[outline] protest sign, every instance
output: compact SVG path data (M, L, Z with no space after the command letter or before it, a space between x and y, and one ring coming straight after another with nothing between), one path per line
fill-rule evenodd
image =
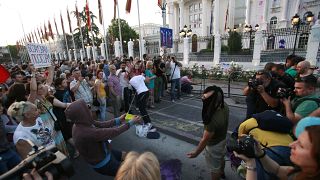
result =
M27 50L28 51L31 62L33 64L35 68L39 68L51 66L51 57L50 52L47 46L42 44L30 43L29 42L26 46Z

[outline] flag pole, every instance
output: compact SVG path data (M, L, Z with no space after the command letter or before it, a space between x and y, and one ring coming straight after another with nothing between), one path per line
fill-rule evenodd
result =
M19 18L22 28L24 36L26 36L24 27L23 22L21 16L21 15L18 11L19 17ZM25 58L26 56L25 60L26 58L26 62L29 58L28 53L24 50L22 50L22 55L23 53ZM26 43L24 47L26 48ZM22 64L22 60L21 58L21 62Z
M63 31L65 41L67 52L66 51L67 56L67 60L68 58L70 61L69 54L69 50L67 40L66 34L64 28L64 24L63 21L60 22L63 23L63 24L61 24ZM62 14L60 10L60 15L61 21L62 19Z
M109 60L108 48L108 44L106 31L104 21L103 19L103 23L104 35L105 46L106 56L106 60Z
M118 17L118 21L119 33L120 47L120 56L123 56L123 52L122 39L121 26L120 21L121 23L120 18L120 14L119 9L118 0L116 0L117 5Z
M90 23L91 21L90 26L90 30L92 37L92 57L94 61L96 60L95 57L96 59L95 55L96 57L95 50L94 39L94 35L92 29L93 19L91 19L89 6L89 2L87 1L88 10L89 12L88 11L89 17L87 18L90 18Z
M141 26L140 21L140 17L139 4L139 0L137 0L137 5L138 13L138 17L139 31L139 47L140 59L144 58L143 57L142 52L142 46L143 48L142 41Z
M77 0L76 3L76 8L77 12L75 13L78 13L78 14L76 14L78 28L79 28L81 39L82 47L82 51L83 55L85 55L85 51L84 46L85 48L84 43L83 36L82 32L81 19L79 21L79 16L77 15L79 15L77 3ZM81 53L80 54L81 56Z
M73 31L70 32L72 36L72 38L74 50L75 53L76 51L75 41L74 38ZM68 7L67 5L68 20L69 24L70 28L69 26L70 30L72 30L71 25L69 12ZM77 57L76 56L74 57L77 62ZM76 55L76 53L73 54Z

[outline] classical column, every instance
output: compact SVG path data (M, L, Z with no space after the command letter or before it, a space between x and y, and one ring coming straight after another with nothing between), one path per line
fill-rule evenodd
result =
M167 6L167 12L169 19L169 28L173 29L173 34L177 33L176 32L174 26L174 14L175 16L174 11L174 6L173 2L169 2Z
M117 37L115 42L114 42L115 56L116 57L120 57L121 50L119 49L121 49L120 45L121 46L120 42Z
M220 0L215 0L214 3L214 36L215 40L214 47L214 64L218 64L220 62L221 46L221 36L219 32L219 16L220 4Z
M174 9L174 27L173 25L174 31L174 36L177 37L179 36L179 30L180 32L179 27L179 7L175 4L173 5Z
M72 50L70 49L69 48L68 53L69 61L73 60L72 59Z
M301 5L301 1L300 0L296 0L296 3L295 10L292 15L293 17L297 12L298 14L300 3Z
M280 25L283 29L284 28L287 26L287 18L288 4L288 0L282 0L281 11L282 9L281 14Z
M75 48L73 51L74 56L74 60L78 61L76 60L78 60L77 57L77 50Z
M255 34L254 48L253 53L253 57L252 64L255 66L259 66L260 64L261 51L262 47L262 31L260 30L258 30Z
M202 0L202 35L204 36L208 36L208 28L209 26L207 25L210 25L210 22L208 22L208 15L210 15L210 6L208 0Z
M102 43L100 45L101 53L101 57L102 55L104 59L106 59L106 55L105 51L106 53L105 49L105 45L106 44Z
M80 49L80 59L82 63L84 60L84 54L83 49Z
M229 14L227 26L228 27L231 29L233 29L234 25L235 8L235 0L229 0Z
M268 15L269 3L271 3L267 0L265 0L264 4L263 15L263 19L261 23L260 25L259 23L259 27L261 30L265 30L267 29L268 19Z
M250 24L250 13L251 9L250 4L250 0L246 0L246 16L245 23L246 25Z
M312 26L311 33L308 39L307 49L306 60L310 61L311 65L317 65L317 53L319 48L320 36L319 37L320 31L320 23L318 19L315 24L315 25Z
M185 1L181 0L179 4L180 12L180 17L179 15L180 19L180 24L179 29L182 29L183 28L185 24L184 19L184 2Z
M88 46L86 48L87 53L87 57L88 59L86 60L90 60L91 58L91 48L92 47Z

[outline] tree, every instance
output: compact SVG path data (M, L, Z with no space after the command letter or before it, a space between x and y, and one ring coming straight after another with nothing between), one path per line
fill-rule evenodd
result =
M229 52L233 53L234 52L240 52L242 49L242 40L241 36L238 32L234 31L230 32L229 33L229 37L228 42Z
M7 47L11 54L12 58L18 58L18 51L16 45L8 45Z
M134 31L136 30L132 29L126 21L122 19L120 19L121 30L122 40L127 42L131 39L134 40L139 38L139 35ZM119 40L119 32L118 19L114 19L111 21L111 25L109 25L109 29L108 31L109 37L110 35L113 40L114 41L117 37Z
M90 11L89 12L91 20L92 31L92 35L91 33L87 25L86 26L87 19L85 7L84 6L83 11L79 12L80 25L80 29L78 26L75 30L74 28L74 38L77 49L82 48L82 44L80 30L81 29L83 37L83 41L85 45L89 45L92 46L92 40L94 41L94 45L97 46L98 46L101 44L102 40L101 35L97 26L94 22L94 21L97 17ZM73 11L74 16L76 17L76 13L77 12Z

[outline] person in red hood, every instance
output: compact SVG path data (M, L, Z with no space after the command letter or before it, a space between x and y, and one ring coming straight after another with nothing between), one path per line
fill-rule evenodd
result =
M66 118L70 120L74 123L72 131L72 137L74 138L75 146L78 150L81 156L93 167L95 171L101 174L111 176L115 176L120 165L125 156L125 152L115 150L111 150L108 146L108 140L113 138L119 135L128 129L135 124L141 122L141 117L135 115L134 118L128 122L125 122L125 114L117 118L107 121L94 121L92 117L91 112L87 106L84 100L80 99L72 103L65 111Z

